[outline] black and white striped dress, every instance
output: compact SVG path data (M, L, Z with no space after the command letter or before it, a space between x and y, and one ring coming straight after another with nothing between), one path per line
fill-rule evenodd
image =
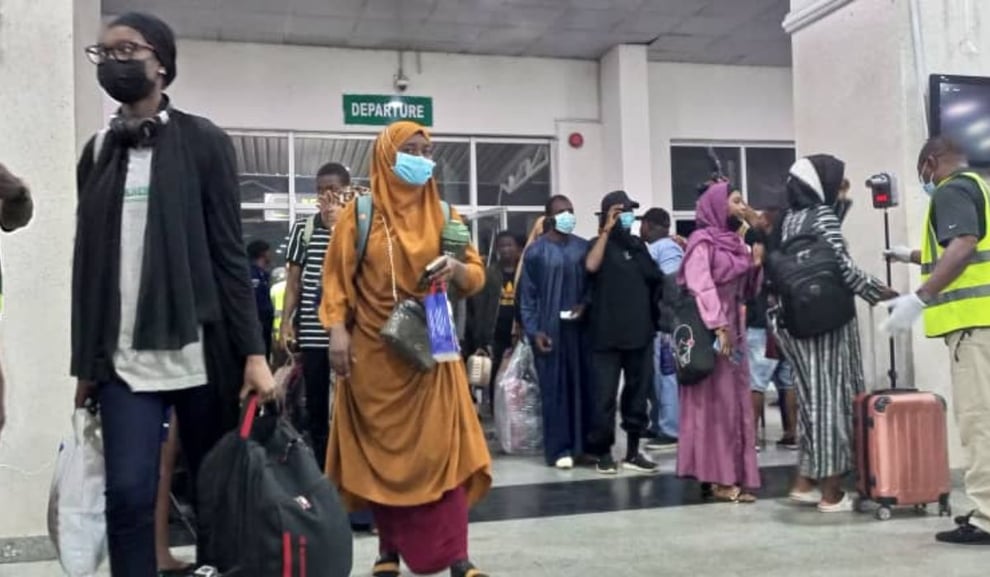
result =
M822 479L844 474L854 468L853 407L855 396L865 390L861 344L857 320L853 319L845 326L830 333L809 339L794 339L774 322L774 328L784 355L793 365L795 380L798 385L800 453L799 474L807 478ZM784 218L781 230L784 241L807 230L809 225L826 239L834 248L838 257L844 280L852 291L872 305L881 300L884 283L856 266L849 255L839 219L828 205L789 211Z

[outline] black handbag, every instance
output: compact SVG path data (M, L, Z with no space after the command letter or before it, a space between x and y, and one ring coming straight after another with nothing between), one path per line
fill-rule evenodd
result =
M705 325L700 315L695 297L686 288L677 287L676 292L670 300L672 321L672 344L677 376L679 385L688 386L698 384L714 372L716 363L716 353L714 349L715 333Z
M388 347L407 362L421 372L428 372L436 366L436 361L432 355L424 305L420 301L414 298L399 299L395 275L393 242L391 236L391 231L386 223L387 246L394 304L393 310L379 334Z

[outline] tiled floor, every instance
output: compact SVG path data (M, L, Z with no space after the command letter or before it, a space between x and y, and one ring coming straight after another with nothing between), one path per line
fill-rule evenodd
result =
M664 474L653 478L626 474L604 479L588 468L562 472L544 466L540 458L500 457L495 462L496 490L472 513L471 544L474 560L495 576L528 577L562 576L617 577L649 575L696 577L835 577L888 575L899 577L981 577L987 574L987 551L936 545L932 534L948 526L949 520L903 512L887 523L875 521L870 515L850 514L824 516L811 509L796 508L783 501L795 456L793 452L767 448L760 457L765 485L760 503L753 505L699 504L697 486L673 478L674 453L658 454ZM56 563L0 566L0 577L54 577L61 574ZM355 577L367 577L378 548L375 538L358 538L355 542ZM773 419L775 411L767 411L772 421L768 437L774 440L780 432ZM959 512L967 510L964 496L956 494L954 504Z

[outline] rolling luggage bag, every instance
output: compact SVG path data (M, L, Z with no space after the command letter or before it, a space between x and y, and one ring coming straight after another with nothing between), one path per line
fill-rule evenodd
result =
M862 499L873 501L879 505L875 515L882 521L891 517L893 507L912 506L919 512L923 512L928 504L939 503L939 515L951 516L949 501L951 486L948 457L946 406L945 400L936 394L909 389L892 389L859 395L855 401L854 415L858 477L858 488Z
M896 352L894 340L890 338L888 344L890 389L861 394L854 400L854 427L859 491L861 499L876 502L879 506L875 514L878 520L889 520L894 507L913 506L917 512L924 513L928 504L939 503L939 516L951 516L950 496L951 480L949 468L946 401L940 395L909 388L899 388L896 367ZM890 248L889 215L884 209L885 247ZM887 262L887 285L891 285L891 264ZM871 308L869 327L874 327Z

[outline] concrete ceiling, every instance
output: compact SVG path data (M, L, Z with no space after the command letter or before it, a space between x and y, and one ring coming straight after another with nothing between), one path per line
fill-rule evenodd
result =
M213 40L538 57L597 59L612 46L623 43L649 44L651 60L724 64L790 66L790 40L780 26L789 9L790 0L103 0L103 12L109 16L136 9L156 13L171 23L181 37Z

